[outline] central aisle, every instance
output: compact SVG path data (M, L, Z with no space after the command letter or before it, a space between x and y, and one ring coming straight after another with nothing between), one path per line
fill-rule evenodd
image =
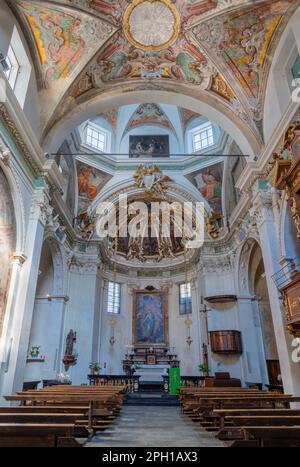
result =
M179 407L143 406L128 406L124 405L120 414L111 426L105 432L97 434L91 442L86 445L88 447L192 447L224 447L223 443L215 438L213 433L209 433L200 428L186 416L182 414Z

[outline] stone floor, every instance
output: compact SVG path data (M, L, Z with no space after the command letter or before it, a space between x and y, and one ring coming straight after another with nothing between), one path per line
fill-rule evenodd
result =
M99 432L86 447L135 447L139 446L144 447L224 447L223 443L215 438L213 433L209 433L200 428L186 416L182 414L179 407L131 406L123 406L121 413L113 423L108 430L102 433Z

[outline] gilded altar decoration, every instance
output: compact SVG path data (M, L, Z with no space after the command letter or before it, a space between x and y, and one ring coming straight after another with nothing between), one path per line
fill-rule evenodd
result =
M180 30L180 15L173 3L168 0L134 0L128 7L124 14L123 26L125 36L131 44L144 50L158 51L171 45L178 37Z
M167 291L144 289L146 290L134 290L133 323L133 337L135 346L141 345L158 346L168 346L168 318Z
M290 125L285 133L283 140L280 154L274 154L274 160L275 164L273 185L280 190L285 190L288 195L288 202L294 224L296 228L298 238L300 238L300 122L296 121Z
M165 197L165 192L169 186L167 184L174 181L168 176L163 174L159 166L155 165L149 166L145 166L141 164L138 167L134 175L135 182L139 188L143 188L146 192L158 195Z
M273 185L280 190L285 190L288 196L288 203L291 215L296 231L298 239L300 236L300 114L297 118L288 128L285 133L282 143L281 149L279 154L274 154L274 176ZM291 273L287 279L283 287L278 287L283 297L288 331L295 336L300 337L300 272L296 270L294 265Z

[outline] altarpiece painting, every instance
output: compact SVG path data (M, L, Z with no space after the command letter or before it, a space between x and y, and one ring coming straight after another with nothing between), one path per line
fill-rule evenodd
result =
M156 347L168 345L168 320L167 297L167 292L158 290L136 290L134 294L133 321L133 339L135 345L144 345Z

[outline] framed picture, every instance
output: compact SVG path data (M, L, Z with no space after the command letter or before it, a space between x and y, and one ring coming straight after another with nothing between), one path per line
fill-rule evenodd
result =
M146 360L148 365L156 365L156 356L154 355L147 355Z
M152 157L169 157L169 135L129 135L129 157L133 158Z
M133 299L133 333L134 345L145 345L155 347L168 346L168 317L167 292L158 290L146 290L138 290L134 291Z

